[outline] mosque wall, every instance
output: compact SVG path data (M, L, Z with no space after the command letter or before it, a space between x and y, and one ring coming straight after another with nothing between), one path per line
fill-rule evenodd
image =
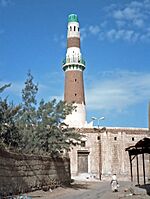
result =
M130 164L128 152L124 149L130 146L134 146L137 142L145 137L148 137L148 129L138 128L108 128L104 129L90 128L88 129L78 129L77 131L85 136L83 139L82 144L73 148L70 153L71 166L71 170L72 176L77 176L82 175L86 178L100 178L104 180L111 178L112 174L116 173L120 180L130 180ZM147 153L145 156L145 161L146 175L147 181L150 176L150 167L149 160L150 157ZM143 180L143 166L142 157L140 154L138 157L139 165L139 169L140 179ZM136 180L137 169L136 164L136 158L134 158L133 162L133 178L135 182ZM88 165L85 168L81 165Z

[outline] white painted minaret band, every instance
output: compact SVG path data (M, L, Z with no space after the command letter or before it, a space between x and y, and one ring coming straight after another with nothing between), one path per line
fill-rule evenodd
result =
M85 69L85 62L80 51L80 35L79 24L77 15L73 14L72 14L68 16L68 22L67 43L67 48L66 57L63 62L63 69L65 72L65 83L64 100L68 103L74 102L74 104L76 108L72 113L66 117L65 122L67 124L71 127L74 127L81 128L85 126L86 116L85 98L84 93L84 91L83 70Z

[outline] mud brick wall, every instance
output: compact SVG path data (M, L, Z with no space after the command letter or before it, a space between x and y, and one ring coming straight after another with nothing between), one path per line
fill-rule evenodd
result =
M70 173L70 162L68 158L52 158L47 156L45 157L41 156L37 156L11 153L0 149L0 192L3 193L8 193L10 192L14 194L17 193L22 192L26 192L30 191L34 189L39 189L44 185L52 185L52 183L56 182L64 184L65 183L70 183L71 178Z
M72 150L70 151L71 171L72 176L80 175L78 161L79 157L78 156L78 152L88 154L88 158L83 162L88 165L88 172L87 170L88 175L84 175L86 180L86 177L91 178L95 177L98 179L101 173L102 180L108 180L110 181L113 174L116 173L118 178L120 181L124 180L130 181L131 178L130 173L130 164L128 152L124 150L130 146L134 146L137 142L145 137L149 137L150 139L150 134L147 128L127 128L107 127L103 130L102 126L98 129L99 128L78 129L77 132L78 133L85 135L84 140L85 138L85 146L74 146ZM150 157L149 153L144 155L145 161L145 166L146 182L148 182L150 178ZM140 183L143 184L143 168L142 155L138 155L139 167L139 171ZM132 162L133 174L133 181L137 183L137 163L135 157Z

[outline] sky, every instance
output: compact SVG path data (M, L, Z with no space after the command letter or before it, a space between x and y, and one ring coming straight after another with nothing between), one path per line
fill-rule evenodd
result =
M43 98L46 101L56 98L58 100L63 100L64 90L64 73L62 69L62 61L65 57L66 51L66 47L67 21L68 15L73 13L78 15L80 25L81 37L81 52L86 62L86 68L84 71L84 82L86 101L87 121L90 122L93 116L97 118L105 117L105 120L100 121L100 126L121 127L127 127L148 128L148 105L150 98L150 0L83 0L25 0L0 0L0 86L7 83L11 83L11 87L6 90L3 95L8 97L8 101L12 101L16 104L21 102L21 91L24 85L29 69L34 77L34 82L38 83L39 89L37 97L38 101ZM94 124L97 125L97 120Z

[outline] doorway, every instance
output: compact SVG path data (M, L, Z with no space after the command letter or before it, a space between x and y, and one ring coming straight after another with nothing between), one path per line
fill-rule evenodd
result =
M78 151L78 173L88 173L88 158L89 152L85 151Z

